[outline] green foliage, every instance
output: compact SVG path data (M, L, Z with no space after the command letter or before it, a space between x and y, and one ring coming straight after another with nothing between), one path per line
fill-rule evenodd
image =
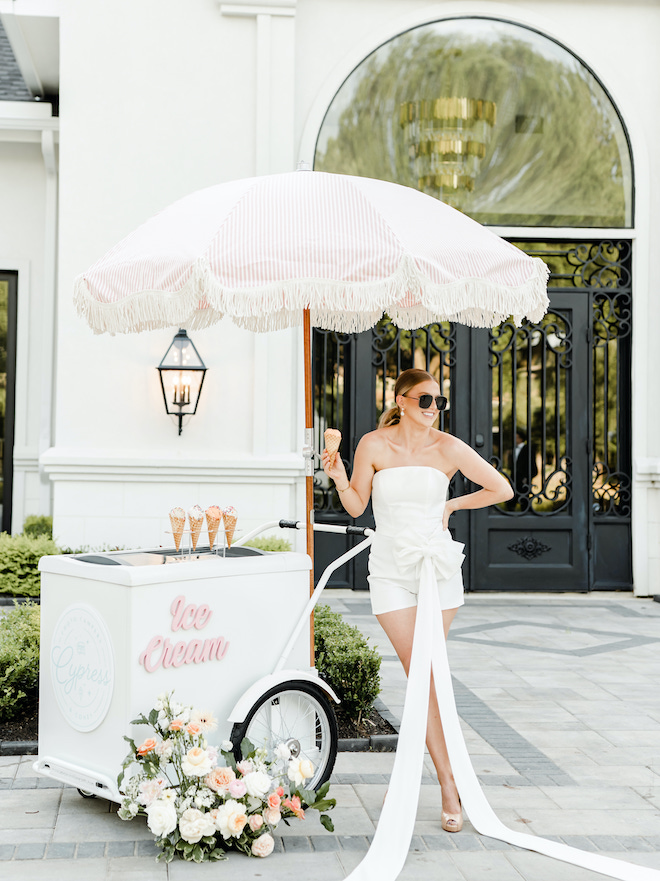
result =
M0 619L0 719L6 721L34 705L38 688L39 663L40 611L38 604L25 603L14 608Z
M30 515L24 520L23 535L35 538L43 536L52 540L52 517L40 515Z
M328 606L318 606L315 611L314 625L316 665L320 675L336 692L341 702L341 707L351 719L360 722L363 714L369 711L380 691L380 670L381 658L376 649L370 646L357 627L346 624L340 615L331 611Z
M267 536L263 537L258 537L246 543L245 547L252 547L263 551L272 552L288 552L292 550L291 543L286 539L273 536Z
M0 593L16 596L38 597L40 593L40 575L38 569L39 560L42 556L59 554L62 552L53 541L43 536L35 537L24 535L11 536L6 533L0 533Z

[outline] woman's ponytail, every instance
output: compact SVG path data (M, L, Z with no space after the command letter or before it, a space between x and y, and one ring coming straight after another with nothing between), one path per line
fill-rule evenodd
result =
M385 411L384 411L380 418L377 427L380 429L392 425L397 425L400 421L401 415L400 408L396 404Z

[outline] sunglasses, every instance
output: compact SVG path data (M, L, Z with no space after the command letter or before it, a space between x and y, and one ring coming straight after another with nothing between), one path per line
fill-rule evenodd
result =
M428 409L434 400L439 411L446 409L448 401L446 397L439 395L434 397L432 394L423 394L417 397L404 394L401 396L418 400L420 409Z

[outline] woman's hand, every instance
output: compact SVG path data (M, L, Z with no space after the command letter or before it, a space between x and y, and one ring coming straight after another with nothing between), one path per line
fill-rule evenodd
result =
M442 522L443 530L447 530L448 528L449 519L452 513L457 510L454 504L454 500L452 499L446 501L443 513L443 518Z
M334 482L338 489L345 490L349 484L349 480L345 468L344 464L338 452L334 456L334 463L326 448L321 453L322 466L324 471Z

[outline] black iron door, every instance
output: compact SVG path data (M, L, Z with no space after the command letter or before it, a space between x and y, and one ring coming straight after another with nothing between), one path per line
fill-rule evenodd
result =
M509 321L488 332L442 323L415 331L401 331L385 319L370 332L353 336L315 330L316 448L322 449L324 427L338 427L344 434L342 453L349 470L357 440L375 427L383 407L391 405L395 376L409 366L423 367L434 373L450 403L440 427L471 444L508 478L516 494L510 502L491 509L455 514L451 521L455 538L466 543L465 587L474 590L548 590L631 589L631 255L629 242L584 241L568 243L516 242L524 251L543 258L550 267L550 310L541 322L517 328ZM316 475L317 520L329 522L351 522L321 470ZM344 550L352 540L335 536L317 536L317 573ZM366 589L366 558L364 554L336 575L332 585ZM459 474L452 483L451 492L461 494L473 489ZM372 525L370 510L357 523Z
M590 516L587 494L589 479L586 442L588 435L589 356L587 337L589 313L589 294L554 293L548 313L539 324L528 324L518 328L509 321L490 331L482 331L473 348L473 372L474 432L471 443L509 479L515 494L512 500L492 508L472 512L470 554L473 584L480 589L508 590L515 586L544 590L587 590L590 582L588 543Z
M576 590L632 588L631 545L631 440L630 435L631 291L629 242L595 242L571 243L517 243L529 253L543 258L551 268L549 311L542 321L517 328L509 321L490 331L472 332L472 434L470 440L509 480L516 494L510 502L471 514L470 545L471 584L475 590Z

